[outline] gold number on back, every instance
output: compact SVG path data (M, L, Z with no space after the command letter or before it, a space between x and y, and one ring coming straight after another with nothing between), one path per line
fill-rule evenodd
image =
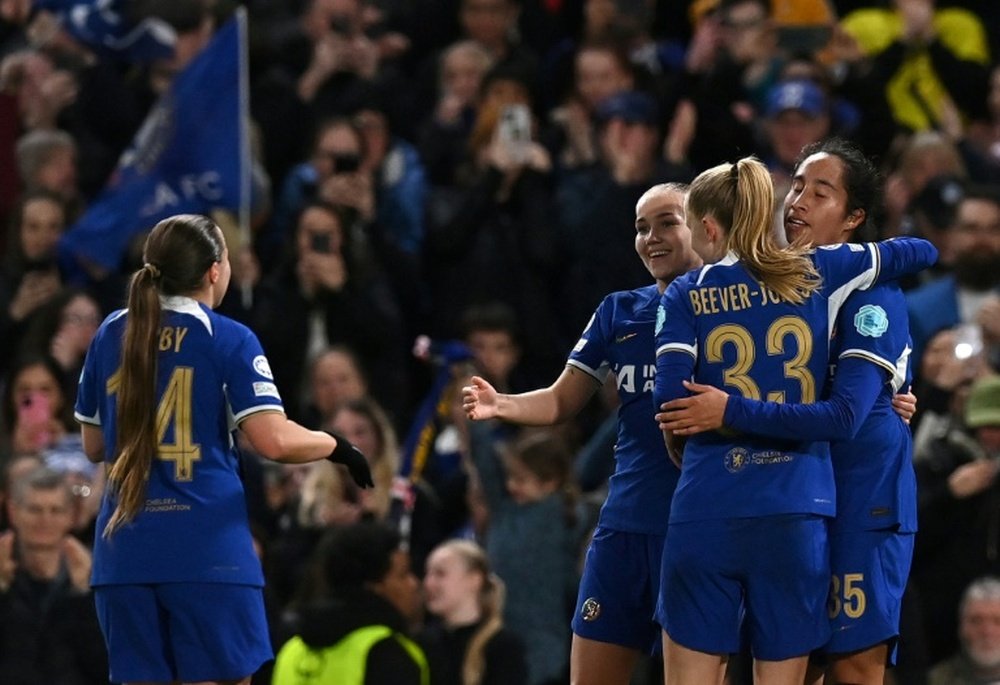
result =
M192 441L193 436L192 423L193 367L177 366L172 372L157 408L156 419L157 443L157 459L174 462L174 479L179 482L187 482L193 480L193 464L201 459L200 445ZM118 391L121 381L121 369L109 377L106 383L106 390L109 395ZM172 423L173 435L171 442L163 442Z
M735 351L735 360L723 373L723 383L738 390L744 398L758 400L762 398L758 384L748 375L756 357L756 347L752 336L745 327L735 324L723 324L711 330L705 340L705 354L707 361L717 363L723 362L723 350L727 344L732 345ZM785 378L798 380L801 390L800 402L806 404L816 402L816 382L807 366L813 352L812 335L809 326L801 317L785 316L777 319L769 326L766 336L766 351L769 356L784 355L786 338L790 336L795 339L796 354L783 365ZM784 391L771 391L766 399L782 403L785 398Z
M724 371L723 378L724 384L736 388L748 399L761 399L760 391L755 381L747 375L755 359L755 348L753 338L747 329L739 325L733 324L724 324L713 329L706 338L706 357L709 362L723 362L723 349L726 344L730 344L736 349L736 361Z
M815 380L806 365L811 357L813 345L811 331L803 318L792 316L784 316L774 321L768 329L766 344L768 355L784 355L786 337L790 335L794 338L797 352L793 358L783 364L785 378L798 379L801 389L800 403L809 404L815 402L816 395ZM777 402L784 402L784 392L776 391L768 394L768 399Z

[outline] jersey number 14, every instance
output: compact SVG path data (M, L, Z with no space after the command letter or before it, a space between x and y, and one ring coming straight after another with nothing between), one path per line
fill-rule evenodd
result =
M193 464L201 458L200 445L192 441L192 402L194 369L190 367L178 366L172 372L157 408L156 417L157 445L157 459L174 462L174 479L179 482L187 482L193 480ZM121 373L120 369L108 378L106 390L109 395L116 393L120 385ZM173 425L173 440L165 442L168 430Z

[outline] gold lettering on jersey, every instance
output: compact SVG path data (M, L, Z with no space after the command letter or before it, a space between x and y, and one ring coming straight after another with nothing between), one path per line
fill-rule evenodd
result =
M714 286L698 288L688 292L695 315L740 311L751 307L753 303L750 298L750 292L747 285L741 283L720 287Z
M176 353L180 351L181 345L184 338L188 332L188 327L174 326L176 327L164 327L160 329L159 336L159 351L166 351L171 350Z
M781 296L770 289L762 283L758 283L760 290L761 300L760 304L765 305L769 303L772 304L778 304L784 301Z

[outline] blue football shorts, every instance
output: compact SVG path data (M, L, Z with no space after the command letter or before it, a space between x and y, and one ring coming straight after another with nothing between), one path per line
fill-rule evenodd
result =
M888 665L895 665L902 598L908 577L914 549L914 534L898 533L894 530L840 532L830 535L832 580L828 607L832 631L831 639L821 650L830 654L838 654L863 650L883 642L889 642Z
M273 658L267 626L262 589L254 586L213 583L166 583L151 585L109 585L94 587L95 601L99 620L108 650L111 682L191 682L241 679L256 672L262 664Z
M617 531L597 526L587 552L576 607L572 621L572 632L583 638L622 646L651 654L657 653L661 647L660 628L654 621L654 612L658 593L664 536Z
M657 617L672 640L680 645L701 652L716 654L736 653L741 647L741 623L755 659L777 661L806 655L829 640L830 628L826 607L830 580L829 552L826 519L812 515L779 515L762 517L671 523L666 539Z

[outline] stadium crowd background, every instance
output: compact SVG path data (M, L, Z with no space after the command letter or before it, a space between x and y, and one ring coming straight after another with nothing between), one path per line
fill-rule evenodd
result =
M285 468L245 457L248 502L269 585L276 646L288 637L286 618L316 597L308 560L326 530L388 517L401 446L435 373L438 346L414 356L417 336L467 344L473 358L456 364L451 399L473 369L503 391L516 392L549 385L604 294L645 285L649 277L629 247L636 200L651 184L689 180L704 167L753 153L768 163L781 198L802 146L834 134L860 143L885 174L878 237L915 233L933 240L943 255L938 269L908 284L918 414L913 419L920 520L895 682L930 683L959 649L959 600L972 580L1000 573L1000 383L1000 65L1000 7L990 1L819 2L583 0L259 0L247 2L254 162L251 246L230 242L235 284L220 311L251 326L260 335L289 415L310 427L330 427L350 437L372 461L377 488L362 493L330 464ZM220 0L136 0L118 5L127 24L158 17L176 32L172 58L99 50L58 23L73 3L10 0L0 3L0 216L10 228L0 242L0 372L3 381L0 450L7 531L0 536L0 679L9 682L107 682L84 575L103 474L84 459L70 414L83 355L102 317L123 303L125 279L140 259L132 249L117 272L62 273L55 260L56 243L99 192L156 99L238 5ZM527 645L530 683L563 682L577 569L613 462L614 387L576 420L539 434L502 425L469 427L457 403L434 414L436 440L415 488L410 551L418 576L433 548L452 537L474 538L498 555L491 563L508 586L505 625ZM518 465L533 477L555 482L571 549L539 549L533 533L491 541L491 523L504 518L503 486ZM57 497L52 515L9 496L17 479L44 464L70 485L71 507ZM65 571L54 578L28 564L32 547L57 549ZM530 142L508 136L510 104L530 111ZM530 456L541 448L558 467L538 475ZM566 567L560 586L546 570Z

